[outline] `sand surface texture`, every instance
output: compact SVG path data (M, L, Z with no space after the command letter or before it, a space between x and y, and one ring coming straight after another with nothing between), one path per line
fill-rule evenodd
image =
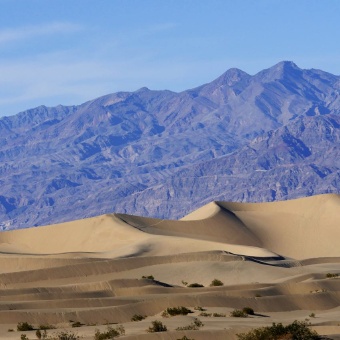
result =
M321 195L290 201L258 204L218 202L210 203L178 221L161 220L121 214L112 214L50 226L0 233L0 339L19 339L24 332L31 339L36 339L35 331L17 332L17 322L27 322L37 328L41 325L53 325L56 329L47 331L50 336L64 330L75 332L84 339L94 339L95 328L105 332L108 324L122 324L125 329L124 339L181 339L185 336L189 339L237 339L236 334L277 322L287 323L308 319L316 331L333 339L340 339L340 195ZM160 315L167 307L185 306L194 312L187 315L164 317ZM166 332L150 333L146 331L153 320L159 320L168 327ZM256 313L245 318L231 317L230 312L250 306ZM205 325L196 330L175 330L192 324L197 317ZM224 286L209 286L214 279L222 281ZM134 315L146 316L142 321L130 321ZM194 282L205 286L198 288L188 287ZM80 322L81 328L71 328L73 322Z

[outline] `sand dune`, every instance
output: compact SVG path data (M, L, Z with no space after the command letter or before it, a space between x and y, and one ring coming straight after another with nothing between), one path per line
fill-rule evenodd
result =
M92 339L96 327L104 331L106 323L122 323L126 329L125 339L179 339L184 336L195 339L237 339L236 333L280 321L286 323L309 318L316 330L335 339L340 339L340 277L327 277L327 273L340 274L340 226L340 197L336 195L323 195L283 202L252 204L221 202L212 202L178 221L161 220L121 214L112 214L55 225L0 233L0 339L18 339L18 332L6 332L10 328L15 329L18 322L26 321L36 325L50 323L61 329L70 329L72 320L85 324L76 331L86 339ZM166 307L185 306L194 310L192 315L164 318L160 315ZM247 318L233 318L228 315L235 308L252 307L258 314ZM201 331L176 331L176 327L190 324L196 316L205 323ZM168 332L153 334L145 332L153 320L161 320L168 328ZM195 306L203 306L207 313L223 313L225 317L202 316ZM146 319L139 322L130 322L134 314L147 315ZM223 282L224 286L210 287L210 283L217 278ZM203 288L189 288L189 283L201 283ZM30 338L35 338L34 333L26 332ZM142 278L152 275L154 279ZM312 312L316 317L310 318Z

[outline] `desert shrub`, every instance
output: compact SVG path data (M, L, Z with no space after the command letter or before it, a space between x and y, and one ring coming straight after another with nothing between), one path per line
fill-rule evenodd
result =
M116 325L116 329L120 334L121 335L125 335L125 329L123 325L118 325L117 327Z
M189 283L183 280L180 282L185 286L189 285L187 284Z
M195 318L193 322L197 327L203 327L204 325L202 321L197 318Z
M21 334L20 339L23 340L29 340L29 339L26 334Z
M211 317L212 315L212 313L209 313L203 312L199 314L200 316L207 317Z
M335 278L339 276L339 274L327 273L326 276L328 278Z
M38 339L47 339L47 333L46 329L42 331L43 330L38 329L37 331L36 329L36 335Z
M310 316L308 317L315 318L315 313L312 313L308 315Z
M171 307L166 309L162 314L163 317L173 316L180 315L186 315L190 313L194 313L191 310L183 306L178 306L180 307Z
M195 308L194 306L194 310L203 311L207 310L205 309L204 308L200 306L196 306Z
M146 318L147 317L139 314L136 314L132 316L131 321L140 321Z
M238 309L234 310L231 313L230 311L230 316L233 317L244 317L242 318L248 317L248 314L246 313L242 310L236 310Z
M204 287L204 285L197 283L193 283L191 284L190 284L186 287L195 288Z
M153 275L150 275L146 276L142 276L143 279L154 280L154 276Z
M17 325L17 330L20 331L29 331L34 330L34 327L30 324L26 322L19 322Z
M159 332L163 332L167 331L167 327L160 321L156 320L154 321L152 321L152 326L149 327L147 331L151 333Z
M52 325L48 324L42 324L37 327L41 330L45 330L56 329L56 327Z
M256 297L262 297L262 295L257 293L255 296Z
M214 279L211 283L210 285L211 287L216 286L222 286L224 285L223 282L218 279Z
M226 317L226 314L222 313L213 313L212 316L215 317Z
M193 340L195 339L191 339L187 337L185 335L181 338L176 340Z
M78 322L74 322L70 325L74 328L75 328L83 326L85 324L80 323L82 322L76 321Z
M59 332L54 334L50 339L53 340L77 340L81 338L76 334L72 332L68 331L61 331Z
M197 318L195 318L193 322L189 325L181 327L177 327L176 329L177 331L190 330L199 330L199 328L204 326L204 325L201 320L200 320Z
M248 307L244 307L242 310L243 312L249 315L254 315L254 310L252 308Z
M14 329L8 329L8 332L14 332Z
M118 337L125 334L125 328L121 325L115 327L107 326L107 330L105 332L101 332L97 329L95 330L95 334L94 339L97 340L101 340L112 339L116 337Z
M305 322L295 321L293 323L286 326L284 326L280 323L273 323L272 326L258 328L248 332L248 333L237 334L238 340L267 340L274 339L281 340L285 339L298 340L317 340L322 339L316 332L310 329L310 325Z

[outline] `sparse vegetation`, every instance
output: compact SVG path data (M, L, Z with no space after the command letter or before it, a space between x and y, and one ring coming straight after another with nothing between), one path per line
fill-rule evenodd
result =
M163 332L167 331L167 327L160 321L156 320L154 321L152 321L152 326L149 327L147 331L151 333L159 332Z
M323 293L328 291L325 289L317 289L309 292L313 294L318 293Z
M195 339L191 339L187 337L185 335L181 338L176 340L193 340Z
M20 339L23 340L29 340L29 339L26 334L21 334Z
M36 335L38 339L47 339L47 333L46 329L42 331L43 330L38 329L37 331L36 329Z
M136 314L132 316L131 321L140 321L145 319L147 317L139 314Z
M231 313L230 311L230 316L233 317L240 317L244 318L248 317L248 314L246 313L242 310L236 310L238 309L234 310Z
M180 307L173 307L167 308L167 309L163 311L162 316L165 317L180 315L186 315L190 313L194 313L191 310L183 306L178 306Z
M213 313L212 316L215 317L226 317L226 314L222 313Z
M146 276L142 276L143 279L154 280L154 276L153 275L150 275Z
M184 286L187 286L188 284L188 282L187 282L183 280L181 281Z
M262 295L257 293L255 296L255 297L259 298L257 297L262 297Z
M211 317L212 315L212 313L209 313L203 312L199 314L200 316L207 317Z
M197 283L193 283L191 284L190 284L186 287L195 288L204 287L204 285Z
M56 333L50 338L48 339L55 340L77 340L81 338L76 334L70 331L62 331L57 333Z
M211 282L210 287L217 286L223 286L224 284L223 282L218 279L215 279Z
M253 315L255 314L253 309L249 307L244 307L242 310L243 312L249 315Z
M309 316L311 318L315 318L315 313L310 313Z
M84 325L85 324L80 323L82 322L76 321L78 322L73 322L71 325L73 328L80 327Z
M204 311L207 309L204 309L204 308L200 306L196 306L195 308L194 306L194 310L200 311Z
M322 339L316 332L310 329L310 324L305 322L295 321L287 326L283 326L280 322L279 324L273 323L272 326L267 327L263 327L255 329L247 333L237 334L238 340L267 340L271 339L284 340L292 340L296 339L301 340L317 340Z
M39 324L39 329L42 330L47 330L56 329L56 327L52 325L48 324L41 324L40 326Z
M8 332L14 332L14 329L8 329Z
M110 326L107 326L107 328L105 332L100 332L99 328L95 330L95 334L94 339L97 340L101 340L112 339L116 337L118 337L125 334L125 329L122 324L114 328Z
M327 273L326 276L328 278L335 278L339 277L339 274L335 273Z
M190 330L199 330L199 328L204 326L204 325L201 320L200 320L197 318L195 318L193 322L189 325L181 327L177 327L176 329L177 331Z
M29 331L34 330L34 327L30 324L26 322L19 322L17 325L17 330L20 331Z

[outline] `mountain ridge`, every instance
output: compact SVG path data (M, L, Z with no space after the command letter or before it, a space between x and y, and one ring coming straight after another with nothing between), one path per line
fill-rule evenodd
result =
M236 68L230 69L211 82L182 92L158 91L142 88L134 92L118 92L100 97L77 106L40 107L22 112L14 116L0 118L0 183L2 187L0 195L0 228L9 229L48 224L97 215L107 212L118 212L157 217L178 218L210 200L264 201L330 192L340 192L338 149L340 130L340 77L318 70L302 70L292 62L283 61L252 76ZM264 175L269 171L270 177ZM188 178L186 182L179 179Z

